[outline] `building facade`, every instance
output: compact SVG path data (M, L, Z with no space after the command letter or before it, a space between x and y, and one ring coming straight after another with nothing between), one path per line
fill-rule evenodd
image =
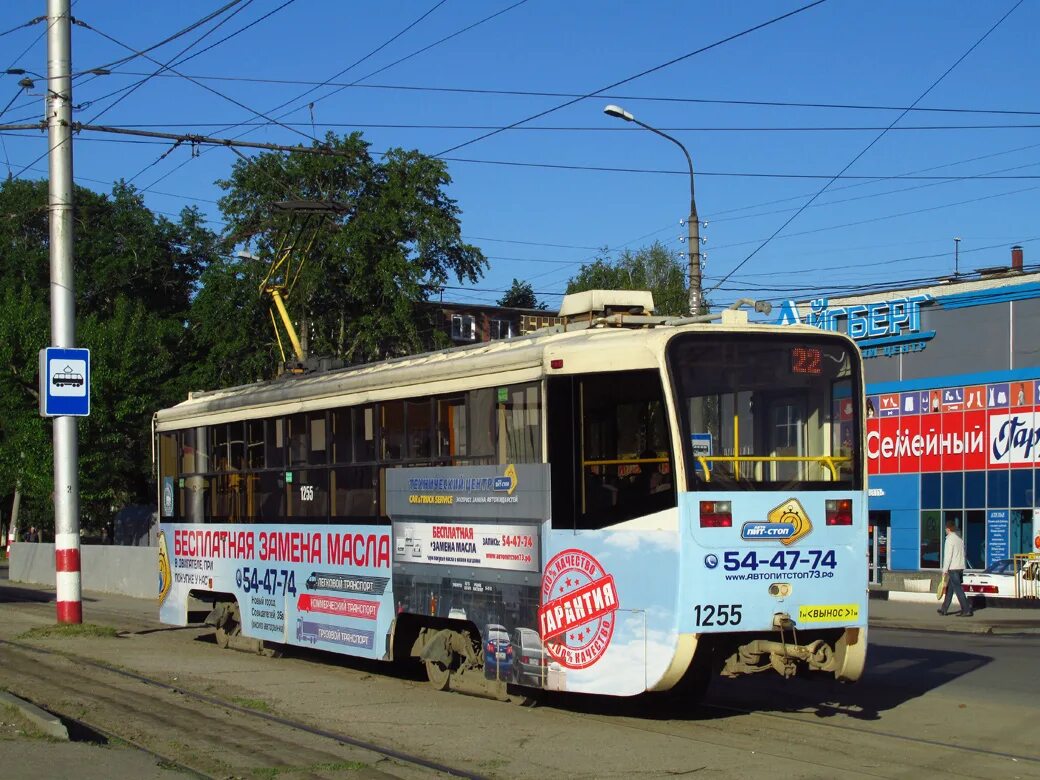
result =
M538 309L527 309L486 305L443 302L429 305L436 307L442 319L442 328L456 345L511 338L532 332L561 322L555 312Z
M963 534L970 568L979 568L1015 554L1034 551L1040 520L1037 496L1040 491L1040 273L1025 271L1021 247L1013 248L1011 266L982 270L924 287L781 305L779 320L782 324L798 321L848 333L858 342L866 359L868 460L871 532L879 535L880 564L894 570L927 570L940 568L945 522L954 521Z

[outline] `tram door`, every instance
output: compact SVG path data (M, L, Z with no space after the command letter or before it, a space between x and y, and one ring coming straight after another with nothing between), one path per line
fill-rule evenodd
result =
M890 568L890 511L869 511L868 562L871 582L877 584L881 582L881 572Z

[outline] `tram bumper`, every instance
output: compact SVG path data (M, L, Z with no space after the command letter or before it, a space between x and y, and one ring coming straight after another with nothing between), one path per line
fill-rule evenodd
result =
M867 635L866 628L852 627L841 629L824 638L817 638L805 643L799 643L794 623L786 613L778 613L774 616L773 627L779 633L777 638L756 637L738 645L724 661L721 671L722 676L733 677L765 671L772 669L785 678L794 677L800 670L832 673L838 680L850 682L860 679L865 665Z

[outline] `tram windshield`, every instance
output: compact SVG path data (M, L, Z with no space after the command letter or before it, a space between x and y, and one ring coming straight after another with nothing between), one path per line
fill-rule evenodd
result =
M845 342L827 338L764 337L760 334L731 334L720 338L712 334L686 334L675 338L668 347L668 358L685 450L689 486L701 490L815 490L860 489L862 481L859 446L861 419L859 358Z

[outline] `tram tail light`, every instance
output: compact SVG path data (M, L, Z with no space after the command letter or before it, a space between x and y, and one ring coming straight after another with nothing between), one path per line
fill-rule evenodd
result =
M732 505L730 501L700 501L700 527L732 527Z
M826 525L831 526L847 526L852 525L852 503L851 499L839 499L835 500L827 500L825 505L826 513Z

